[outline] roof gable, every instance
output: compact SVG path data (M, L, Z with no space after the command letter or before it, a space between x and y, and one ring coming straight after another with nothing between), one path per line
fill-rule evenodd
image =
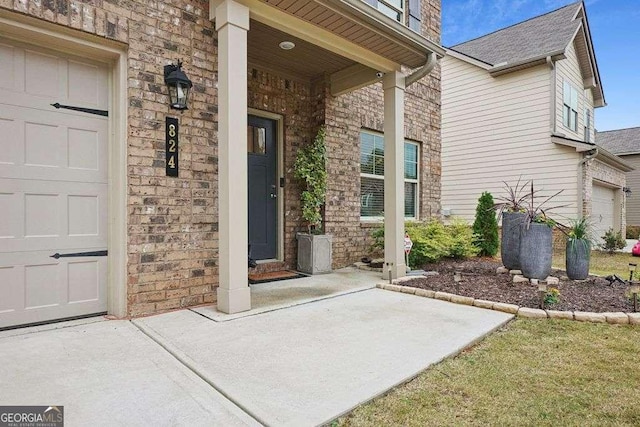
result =
M504 64L517 63L547 55L563 52L575 35L580 25L580 20L573 20L582 4L578 2L545 14L460 44L451 47L450 49L495 66Z
M570 44L574 43L586 89L591 88L596 107L605 105L604 96L583 2L579 1L548 13L530 19L469 41L448 48L450 54L463 54L455 57L461 58L467 57L488 64L487 70L494 76L545 63L546 59L564 59L566 50Z

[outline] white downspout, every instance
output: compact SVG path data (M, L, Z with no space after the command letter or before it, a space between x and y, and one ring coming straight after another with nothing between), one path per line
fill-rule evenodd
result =
M592 150L590 150L584 158L580 160L577 166L578 184L578 218L582 218L584 215L583 199L584 201L583 192L584 188L583 187L584 184L583 179L583 173L584 165L589 161L595 158L599 152L597 147Z
M437 57L434 52L430 52L427 57L427 61L425 65L415 71L411 74L405 77L405 88L419 80L429 74L433 69L437 63Z

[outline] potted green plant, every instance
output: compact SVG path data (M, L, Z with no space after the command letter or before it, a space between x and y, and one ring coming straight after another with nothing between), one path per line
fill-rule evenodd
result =
M520 270L520 264L519 258L520 248L521 226L524 224L526 216L526 204L530 195L525 191L529 181L522 183L519 178L514 187L504 181L504 188L507 195L497 198L498 202L494 207L499 210L499 215L502 219L501 236L501 259L504 266L510 270Z
M332 259L332 236L323 233L322 220L322 208L325 204L327 187L326 152L325 140L326 136L325 127L320 127L312 144L299 150L293 168L294 175L303 185L301 196L302 217L307 222L307 233L297 233L298 249L298 256L297 269L302 272L310 274L326 273L331 271Z
M592 229L592 224L588 217L583 217L571 221L569 226L560 229L567 235L565 259L566 273L568 278L572 280L584 280L588 277L590 260L591 247L593 242Z
M525 212L525 220L521 227L521 234L519 258L520 266L523 276L532 279L545 280L549 275L551 271L553 250L553 236L552 229L557 223L547 215L550 210L564 207L567 205L548 207L544 207L548 202L562 192L562 190L548 197L537 205L534 199L535 193L533 187L533 182L531 182L528 202Z

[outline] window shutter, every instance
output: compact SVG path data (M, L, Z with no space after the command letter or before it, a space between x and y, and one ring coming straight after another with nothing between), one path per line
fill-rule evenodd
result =
M421 16L421 0L409 0L409 20L408 25L410 29L419 33L420 32Z

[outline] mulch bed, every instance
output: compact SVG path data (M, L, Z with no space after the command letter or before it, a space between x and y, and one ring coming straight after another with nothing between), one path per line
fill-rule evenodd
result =
M490 258L476 258L463 261L448 260L425 266L425 271L438 271L438 275L417 278L398 284L437 291L446 292L490 301L508 303L526 307L539 308L539 300L537 287L528 283L513 283L511 274L499 274L495 271L502 264ZM633 312L633 305L628 296L628 286L618 283L610 284L606 279L596 276L590 276L584 281L572 281L567 278L564 271L553 269L551 275L560 279L559 285L554 287L560 291L559 303L545 306L546 309L568 311L611 312ZM456 286L453 277L455 270L462 271L462 281Z

